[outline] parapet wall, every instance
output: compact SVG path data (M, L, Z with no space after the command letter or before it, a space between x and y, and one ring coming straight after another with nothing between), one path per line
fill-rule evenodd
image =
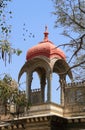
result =
M31 92L31 104L38 104L42 102L41 93L41 89L39 88L37 89L32 89Z
M72 107L75 103L76 105L79 104L77 105L84 104L85 104L85 82L73 82L75 83L66 84L65 89L65 104L64 102L65 106L70 105L71 106L72 104Z
M66 87L76 87L74 86L78 87L82 86L80 87L85 86L85 81L81 81L83 82L74 82L66 84Z
M75 82L67 84L66 83L65 90L65 96L64 105L65 103L64 115L67 116L71 117L72 116L81 116L85 115L85 81L81 82Z

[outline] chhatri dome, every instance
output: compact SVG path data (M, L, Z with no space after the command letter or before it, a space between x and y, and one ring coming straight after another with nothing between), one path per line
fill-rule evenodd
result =
M38 44L27 51L26 59L27 61L31 59L36 57L37 56L44 56L51 59L52 58L56 57L56 58L60 59L64 59L64 61L66 57L65 56L64 52L60 49L55 46L48 38L48 34L49 34L47 30L47 27L45 27L44 38L44 40L38 43Z
M26 57L26 61L24 65L22 67L19 73L18 80L19 81L21 77L24 72L26 73L26 96L29 102L34 105L35 104L51 102L52 100L52 88L53 86L56 90L56 87L54 87L58 84L54 83L56 85L52 86L53 74L54 73L56 73L58 75L59 79L59 83L61 87L61 103L63 106L64 102L64 91L63 86L66 82L66 78L67 74L72 80L72 74L69 68L69 66L66 61L66 58L64 52L53 44L48 38L48 34L47 27L45 27L44 37L43 41L39 42L36 46L34 46L27 51ZM37 73L39 77L39 81L40 81L36 87L36 83L33 88L39 87L37 89L33 90L32 87L33 75L34 71L35 72ZM47 92L46 90L47 87Z

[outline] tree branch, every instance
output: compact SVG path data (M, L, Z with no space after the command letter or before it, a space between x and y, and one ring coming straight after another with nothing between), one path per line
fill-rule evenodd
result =
M74 46L75 43L75 46L77 46L77 49L73 54L70 59L68 63L70 63L72 59L76 54L77 56L77 54L80 50L81 48L82 50L83 40L84 36L85 38L85 34L83 34L80 38L76 40L74 39L70 36L70 39L71 37L74 42L74 43L69 43L71 44L67 43L69 44L61 44L58 46L57 47L57 48L61 46ZM79 46L78 48L78 44L79 42ZM78 41L79 39L80 41L81 42Z
M67 70L65 72L59 73L58 74L62 75L66 74L71 70L85 63L85 60L81 62L72 66Z
M77 49L73 54L68 63L70 63L72 59L76 54L77 56L77 54L80 50L81 48L82 50L83 41L83 37L84 39L85 34L83 35L79 38L80 40L79 44L80 42L79 46L80 45ZM77 41L77 43L78 43L78 42Z
M78 0L79 8L81 12L85 14L85 12L81 7L80 0Z
M67 13L63 10L62 9L61 7L62 12L64 12L66 16L68 16L70 20L80 27L80 28L85 29L85 27L82 25L77 21L75 20L77 19L74 19Z

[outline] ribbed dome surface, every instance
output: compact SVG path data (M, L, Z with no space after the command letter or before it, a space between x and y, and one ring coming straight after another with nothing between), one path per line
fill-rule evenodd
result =
M37 45L31 48L27 51L26 59L27 61L31 59L36 57L37 56L44 56L48 58L54 58L55 57L59 59L64 59L65 61L65 55L61 49L56 47L52 42L48 40L48 35L47 26L46 29L44 33L44 40L43 41L38 43Z

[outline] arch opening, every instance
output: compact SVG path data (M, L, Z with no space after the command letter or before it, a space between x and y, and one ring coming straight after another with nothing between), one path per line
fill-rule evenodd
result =
M33 89L31 90L36 89L40 88L40 81L38 73L35 71L34 71L32 76L32 80L31 89Z
M20 79L19 84L18 90L23 91L27 92L26 91L26 73L23 73L23 74Z
M52 76L52 102L59 104L60 104L60 88L59 77L57 73L53 73Z
M32 77L31 90L31 101L36 104L39 103L45 102L45 91L46 77L46 73L45 69L41 67L37 67L32 73Z

